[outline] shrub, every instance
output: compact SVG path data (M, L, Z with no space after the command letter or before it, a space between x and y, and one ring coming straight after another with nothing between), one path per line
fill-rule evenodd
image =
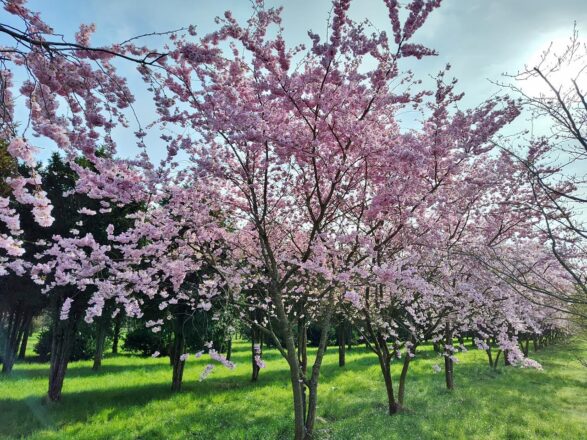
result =
M146 356L150 355L156 352L160 352L163 356L168 353L168 339L164 332L160 333L155 333L149 329L142 326L138 326L127 333L123 346L123 350L131 352L140 353Z
M95 348L95 328L88 325L81 325L76 332L70 359L72 361L93 359ZM44 362L49 360L51 356L52 335L53 333L52 326L41 331L37 342L33 350L38 354L40 360Z

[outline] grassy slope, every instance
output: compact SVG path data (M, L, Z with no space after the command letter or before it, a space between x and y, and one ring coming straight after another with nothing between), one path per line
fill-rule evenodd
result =
M290 438L292 421L288 373L283 362L273 350L266 353L267 369L261 371L260 382L251 384L248 345L237 342L233 360L240 364L233 372L218 366L205 382L197 380L207 360L189 360L185 373L185 388L181 394L174 395L169 391L171 371L167 359L147 359L123 355L105 359L102 372L93 373L90 362L71 363L66 379L62 404L41 404L47 385L47 364L17 364L11 378L0 378L0 438L15 438L25 436L36 439L182 439L186 438L259 439ZM427 348L412 364L407 383L407 411L397 416L387 417L383 383L373 355L357 347L347 354L347 367L338 368L336 348L330 349L326 357L321 378L318 430L318 439L587 439L587 371L575 358L575 353L587 358L587 342L576 340L572 343L548 348L533 356L544 364L545 372L501 367L497 373L488 370L484 353L474 350L460 356L461 362L455 366L456 388L452 393L445 391L442 374L433 374L431 366L441 360Z

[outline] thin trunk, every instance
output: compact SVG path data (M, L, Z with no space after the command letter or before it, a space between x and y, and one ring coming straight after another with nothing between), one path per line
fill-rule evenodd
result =
M232 337L230 337L227 342L227 349L226 354L226 358L229 362L231 360L232 352Z
M450 356L445 356L445 378L447 389L451 390L454 389L453 365L453 362Z
M178 393L181 390L185 361L181 359L185 349L185 342L183 333L180 324L176 324L176 328L174 330L174 337L172 355L172 364L173 368L172 383L171 390Z
M302 350L298 352L296 348L296 339L287 314L280 289L276 284L271 284L270 289L270 294L276 309L276 317L279 325L280 335L284 343L284 353L289 366L294 408L294 440L311 440L317 402L317 391L319 371L327 340L327 330L329 326L333 309L332 298L323 326L324 331L321 337L321 342L316 357L310 382L311 386L307 413L304 403L305 376L300 361L307 367L307 354L305 350L307 343L307 335L298 339L298 344ZM280 344L279 339L275 335L275 343ZM303 334L307 333L304 326Z
M28 344L28 339L30 335L31 331L33 315L33 313L29 313L28 318L25 325L21 343L20 346L18 357L18 359L23 360L25 359L27 346Z
M445 355L445 378L447 389L452 390L454 387L453 363L452 356L452 350L449 355ZM452 347L452 332L449 324L447 324L445 331L445 345Z
M174 343L173 338L169 343L168 345L169 361L170 366L173 366L174 364Z
M527 356L528 356L529 352L529 339L526 339L524 344L523 351L524 355Z
M96 344L94 356L94 361L92 369L95 371L99 370L101 367L104 349L106 339L107 331L107 322L103 319L99 319L97 326Z
M9 325L4 350L2 372L4 374L10 374L12 371L20 341L19 339L22 335L23 313L19 307L13 313Z
M307 329L304 320L298 320L298 338L297 342L298 358L298 363L300 367L301 373L305 376L307 372ZM306 423L307 417L307 399L306 392L307 388L306 384L302 382L301 384L302 394L302 400L304 411L304 423Z
M491 348L489 348L485 350L488 356L488 360L490 368L494 368L493 367L492 353Z
M346 333L346 327L344 323L341 323L338 328L338 341L339 367L345 366L346 356L346 339L345 341Z
M391 369L390 360L388 356L382 353L378 353L378 357L382 374L384 379L388 401L388 411L389 415L396 414L400 409L399 403L396 402L393 388L393 383L391 373Z
M292 389L294 405L295 440L303 440L306 438L305 419L305 411L302 386L302 374L298 360L293 334L289 328L289 323L285 320L281 320L281 326L288 328L283 331L286 348L286 359L290 368L290 380L292 385Z
M6 348L8 341L8 336L10 332L11 325L13 317L13 313L6 312L2 314L2 319L0 329L0 336L2 339L0 342L0 347ZM3 351L0 355L0 363L4 364L4 357L5 355Z
M498 350L496 357L493 364L493 368L495 369L497 368L499 359L502 352L502 350Z
M112 353L114 354L118 354L118 349L121 329L122 321L122 313L121 315L120 313L116 316L115 321L112 344Z
M398 393L398 403L400 407L403 407L404 402L405 390L405 383L407 376L408 371L411 358L407 353L404 360L400 377ZM415 346L413 348L415 351Z
M260 370L260 366L258 364L256 358L262 359L262 349L260 341L258 341L258 333L259 331L252 327L251 332L251 354L252 370L252 374L251 381L256 382L258 379Z
M309 397L307 409L307 415L305 424L306 436L307 440L312 438L317 412L318 392L318 388L321 364L328 344L328 333L333 312L332 301L332 296L330 302L330 307L321 326L321 335L318 349L312 369L312 373L310 381L309 392ZM306 335L305 339L307 345L307 335L304 331Z

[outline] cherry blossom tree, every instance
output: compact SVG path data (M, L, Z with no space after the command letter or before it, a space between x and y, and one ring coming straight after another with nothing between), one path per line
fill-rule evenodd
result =
M217 20L218 30L199 36L195 27L169 34L169 44L162 52L135 45L136 39L100 48L89 44L93 26L81 26L74 43L65 42L20 0L0 0L5 10L22 21L24 31L0 24L0 32L12 45L0 48L2 111L1 135L9 141L8 153L33 171L35 150L26 131L52 142L63 152L76 177L73 191L90 199L100 207L81 206L77 214L88 217L140 205L126 213L127 226L107 225L104 238L85 230L55 235L32 267L21 264L20 226L13 204L28 205L41 227L51 223L51 207L34 172L8 178L9 191L0 201L2 272L26 272L60 300L55 312L65 332L76 319L92 320L120 314L140 319L143 305L157 303L162 316L145 324L155 332L168 320L174 322L173 389L179 390L187 357L183 329L186 316L211 311L239 317L256 335L271 338L288 365L293 398L295 439L312 438L317 415L319 378L330 329L340 313L355 323L378 357L392 414L402 408L409 364L422 340L442 341L447 387L453 387L454 338L470 330L478 333L481 348L493 336L510 363L525 362L516 337L522 332L541 332L546 318L543 307L561 306L584 260L554 244L552 252L567 274L555 269L544 249L544 240L554 241L547 222L564 218L553 212L553 194L573 192L572 184L541 194L527 164L497 151L496 133L519 114L519 106L507 98L494 98L469 111L458 108L461 96L442 70L430 88L404 66L436 53L414 41L414 37L441 0L414 0L401 7L396 0L383 0L389 15L389 31L372 30L369 21L356 22L349 17L350 0L334 0L326 38L309 31L309 44L288 48L284 39L280 8L266 8L262 0L253 2L254 13L245 24L236 20L230 11ZM124 78L115 71L115 59L135 63L153 97L158 120L144 127L136 119L139 154L134 160L118 158L113 128L128 127L134 99ZM61 345L52 364L49 397L58 401L67 365L67 344ZM149 129L157 133L168 154L156 167L149 158L146 137ZM403 349L405 356L397 397L391 376L391 362ZM17 94L22 96L30 119L22 131L14 119ZM320 329L317 352L312 357L307 351L309 326ZM263 365L261 347L252 342L253 380ZM211 344L205 346L209 357L229 368L235 366ZM407 109L417 116L407 125L401 115ZM15 94L14 72L24 76ZM87 300L77 301L69 291L83 292ZM211 362L201 374L203 380L215 367ZM531 148L533 157L543 150Z
M264 9L262 2L256 2L256 13L243 28L228 12L220 21L220 30L195 40L195 31L184 37L178 36L166 60L165 73L143 68L145 78L152 87L163 126L179 125L191 129L178 137L169 138L170 162L179 149L194 159L193 179L202 181L223 205L222 212L231 212L238 229L232 239L242 258L258 270L245 272L244 276L252 274L264 284L263 295L250 301L266 307L275 326L261 325L273 338L290 366L296 425L296 439L310 436L314 427L320 368L335 307L359 246L353 237L354 226L345 215L359 205L368 208L363 198L365 185L372 178L391 143L398 140L394 132L399 128L394 116L401 108L419 104L426 92L414 90L411 74L400 74L399 65L404 58L432 55L434 51L409 41L439 2L413 2L407 8L407 18L400 20L399 4L386 1L393 30L392 39L382 32L366 33L366 23L355 23L346 15L351 2L336 1L328 41L322 42L318 35L311 33L311 48L307 51L299 47L288 50L281 34L279 9ZM322 330L318 351L311 368L307 357L305 331L310 322L317 322ZM375 61L372 68L367 68L367 59ZM405 146L397 154L405 154L410 146ZM396 84L402 88L401 92L393 91Z
M542 216L542 229L548 237L550 249L560 265L573 277L576 289L565 292L556 292L558 299L576 304L574 312L585 318L583 310L587 298L585 257L586 247L585 207L587 202L585 195L587 180L585 174L587 154L587 138L584 125L587 120L587 103L585 85L587 70L587 44L575 27L568 41L551 43L536 60L515 74L506 76L511 80L501 85L520 96L534 126L540 127L545 125L549 128L541 133L529 132L517 142L501 142L500 146L526 167L528 180L531 184L533 198L532 203Z

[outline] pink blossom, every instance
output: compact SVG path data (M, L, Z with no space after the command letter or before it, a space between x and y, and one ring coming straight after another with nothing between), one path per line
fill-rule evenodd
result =
M60 313L60 320L67 320L69 317L69 315L72 303L73 303L73 299L71 298L66 298L62 306Z
M94 211L84 207L80 208L77 212L83 215L93 216L96 215L96 211Z
M34 167L36 163L34 156L38 151L38 149L34 148L23 139L21 138L13 138L9 145L7 150L10 155L15 158L23 160L29 167Z
M202 381L206 379L212 371L214 368L215 367L211 364L207 364L205 368L200 375L199 380L200 381Z

